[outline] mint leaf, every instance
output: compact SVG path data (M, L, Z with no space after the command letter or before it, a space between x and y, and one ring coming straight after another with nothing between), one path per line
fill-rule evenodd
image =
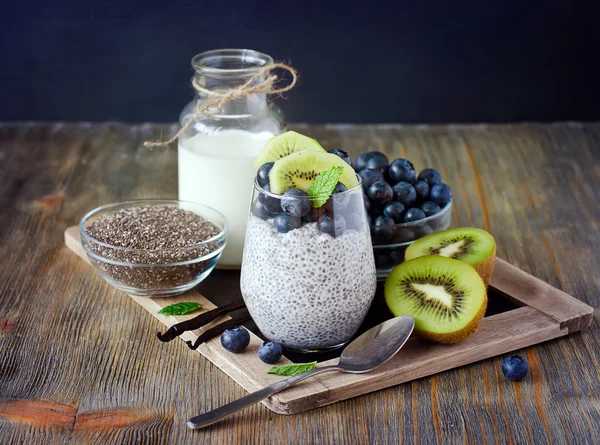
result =
M313 207L319 208L327 201L333 192L343 172L344 167L338 166L334 166L327 170L322 172L314 179L309 188L308 193L309 196L313 197L312 203Z
M268 374L274 374L284 376L294 376L310 370L314 369L317 363L316 361L308 363L301 363L295 364L295 363L274 367L271 368L268 372Z
M169 315L184 315L195 311L201 308L201 304L194 302L182 302L180 303L172 304L165 307L158 311L158 314Z

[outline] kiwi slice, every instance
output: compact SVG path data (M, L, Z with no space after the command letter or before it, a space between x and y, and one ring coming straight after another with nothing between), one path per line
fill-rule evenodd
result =
M327 152L316 140L293 131L288 131L268 140L261 152L259 154L254 163L255 168L258 168L265 163L272 162L296 152L304 151Z
M486 288L481 278L472 266L462 261L438 256L425 256L405 262L394 268L386 280L384 292L387 305L395 316L410 315L415 319L415 330L420 336L439 343L458 343L470 337L478 328L484 316L487 305Z
M354 169L339 157L337 155L325 152L307 151L300 151L282 158L275 162L269 174L270 187L273 193L281 194L291 188L297 188L307 193L313 180L321 173L335 166L339 166L343 167L343 171L340 181L349 189L353 188L359 184Z
M483 280L486 286L489 284L494 268L496 253L496 244L494 239L491 234L483 230L475 228L456 228L432 233L413 242L408 248L405 253L405 259L408 260L427 255L438 255L463 261L474 267Z

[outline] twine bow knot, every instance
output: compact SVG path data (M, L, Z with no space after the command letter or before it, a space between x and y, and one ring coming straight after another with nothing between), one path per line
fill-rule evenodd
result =
M295 69L283 63L276 63L264 67L250 78L243 84L235 88L222 92L205 89L195 78L192 83L195 90L199 92L213 97L207 100L197 102L194 115L189 119L174 136L166 141L148 141L144 142L144 147L159 147L168 145L175 141L191 124L195 119L201 116L214 116L219 112L223 105L236 99L256 94L279 95L293 88L297 81L297 73ZM277 69L282 69L289 72L292 77L291 82L283 88L275 88L275 84L279 79L278 75L271 73Z

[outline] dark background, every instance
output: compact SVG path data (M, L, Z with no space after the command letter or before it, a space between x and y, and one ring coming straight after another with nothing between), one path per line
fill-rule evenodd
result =
M271 54L275 59L290 62L301 74L300 84L280 104L291 122L445 122L591 120L600 119L600 88L598 10L594 3L533 1L425 2L332 2L215 0L159 1L12 0L4 3L0 16L1 56L0 85L0 120L174 121L193 94L189 82L192 72L189 61L194 54L214 48L247 47Z

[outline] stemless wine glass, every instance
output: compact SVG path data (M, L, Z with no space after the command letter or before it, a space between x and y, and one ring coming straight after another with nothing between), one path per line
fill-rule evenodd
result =
M247 227L241 272L241 291L251 316L265 337L281 344L287 349L297 352L324 351L341 347L351 339L363 322L375 294L376 286L376 273L369 227L363 198L362 185L359 178L359 186L332 195L326 203L317 208L317 202L310 197L283 198L264 189L255 181Z

